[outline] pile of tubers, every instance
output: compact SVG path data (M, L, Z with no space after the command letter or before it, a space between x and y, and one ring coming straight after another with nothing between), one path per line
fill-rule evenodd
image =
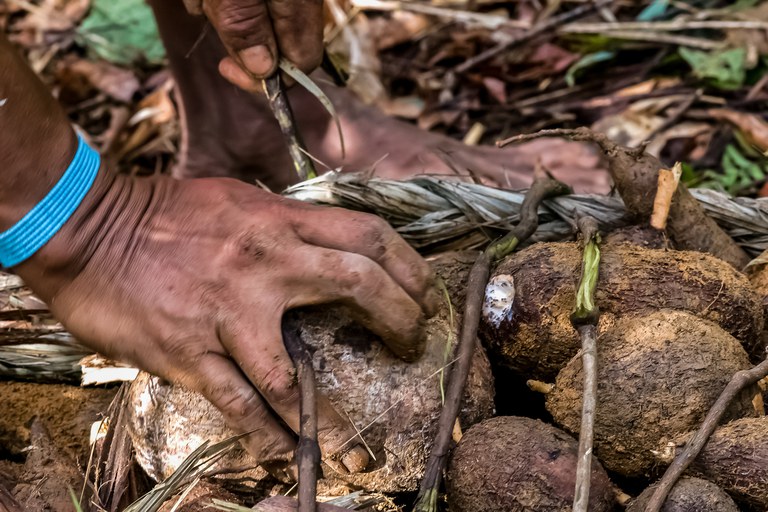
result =
M601 503L612 487L595 475L607 474L634 487L651 484L684 446L735 373L752 367L764 355L762 298L745 276L715 257L703 253L649 248L626 241L613 241L601 245L601 265L595 299L600 308L597 365L597 406L594 427L594 456L589 510L606 510ZM493 363L529 380L530 387L543 396L546 409L555 425L520 427L521 417L493 418L470 428L454 452L447 476L448 501L452 511L500 510L571 511L576 461L571 460L567 486L558 462L574 450L581 426L583 375L579 336L570 321L580 269L580 249L577 243L537 243L511 256L498 265L488 284L481 336ZM700 512L738 509L733 500L746 510L768 510L768 429L759 386L749 386L731 402L720 426L688 473L700 478L685 478L677 484L662 510ZM629 511L642 511L652 488L629 503ZM503 468L479 456L485 452L491 460L504 459ZM552 448L552 436L563 439L561 448ZM540 446L550 446L549 456Z

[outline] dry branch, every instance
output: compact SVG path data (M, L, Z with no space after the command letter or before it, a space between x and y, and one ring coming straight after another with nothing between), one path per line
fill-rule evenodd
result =
M736 373L725 388L707 414L700 428L688 442L683 452L670 465L659 482L657 487L644 512L659 512L666 498L680 477L701 451L717 427L731 402L741 391L768 376L768 358L766 360L749 370L743 370Z
M317 175L312 162L305 151L298 131L296 127L292 111L283 87L279 72L264 80L264 87L270 107L279 125L297 174L302 182Z
M299 326L285 316L282 326L283 341L290 356L296 366L300 392L300 425L299 440L296 452L296 457L298 468L298 512L316 512L317 477L319 472L321 455L318 439L317 390L311 358L301 339Z

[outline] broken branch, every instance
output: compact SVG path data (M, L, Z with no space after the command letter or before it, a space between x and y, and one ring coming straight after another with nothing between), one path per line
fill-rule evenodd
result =
M503 52L520 45L542 34L571 21L589 14L595 10L610 4L613 0L599 0L595 2L584 4L562 14L555 16L535 25L529 30L521 35L499 44L469 59L454 68L455 73L463 73Z

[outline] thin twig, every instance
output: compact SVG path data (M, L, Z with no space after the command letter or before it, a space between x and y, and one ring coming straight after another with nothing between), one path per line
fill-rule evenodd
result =
M768 376L768 358L766 360L749 370L743 370L736 373L725 388L707 414L700 428L686 445L684 450L670 465L659 482L658 486L645 509L645 512L659 512L670 492L680 477L701 451L720 422L727 408L732 401L742 390Z
M296 172L302 181L316 177L317 173L311 160L303 149L305 147L296 128L293 114L282 84L280 74L277 73L263 81L265 90L270 107L279 125L295 167Z
M595 292L599 271L600 252L598 245L600 240L597 221L591 217L583 217L578 220L578 226L584 243L582 269L582 273L577 295L576 305L571 321L578 331L582 342L582 360L584 377L581 425L580 429L573 512L587 512L590 492L592 452L593 446L595 413L597 406L597 326L599 310L595 302Z
M409 11L463 23L476 23L492 30L501 27L529 29L531 25L527 21L511 20L507 16L462 10L409 1L393 0L354 0L350 3L357 9L381 11Z
M465 308L459 341L456 349L458 361L451 371L444 405L438 423L438 431L427 463L414 510L424 512L436 510L437 494L450 446L453 430L461 402L473 355L485 291L489 279L491 263L508 255L522 242L531 236L538 228L538 207L545 198L568 193L568 187L542 173L537 175L521 206L520 221L507 235L492 244L478 256L470 271L465 302Z
M700 29L735 29L758 30L768 30L768 22L755 20L734 21L730 20L675 20L671 21L639 22L638 21L601 23L574 23L561 27L558 31L562 33L581 33L610 34L615 31L633 30L666 31L680 31Z
M311 358L301 339L299 327L288 317L284 317L282 327L283 342L296 367L299 384L300 396L300 428L298 445L296 451L296 457L298 468L298 512L316 512L317 477L320 464L321 454L318 441L317 390Z
M703 89L699 89L687 96L677 108L669 114L662 124L651 131L645 138L645 140L651 140L677 123L696 101L700 99L703 94Z
M525 33L501 43L467 60L453 69L457 73L464 73L481 63L491 59L503 52L527 42L536 37L559 26L589 14L595 10L610 4L613 0L598 0L593 3L581 5L571 10L550 18L533 26Z
M634 41L645 41L657 43L677 45L705 50L718 49L724 46L723 42L702 38L671 34L663 32L657 32L638 30L618 30L605 33L605 37Z

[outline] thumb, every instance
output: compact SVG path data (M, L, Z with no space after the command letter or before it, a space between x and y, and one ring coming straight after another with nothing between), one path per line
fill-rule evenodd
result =
M275 71L277 63L277 46L272 23L266 3L262 0L208 0L203 5L204 12L213 25L223 43L235 62L257 78L263 78L270 75Z

